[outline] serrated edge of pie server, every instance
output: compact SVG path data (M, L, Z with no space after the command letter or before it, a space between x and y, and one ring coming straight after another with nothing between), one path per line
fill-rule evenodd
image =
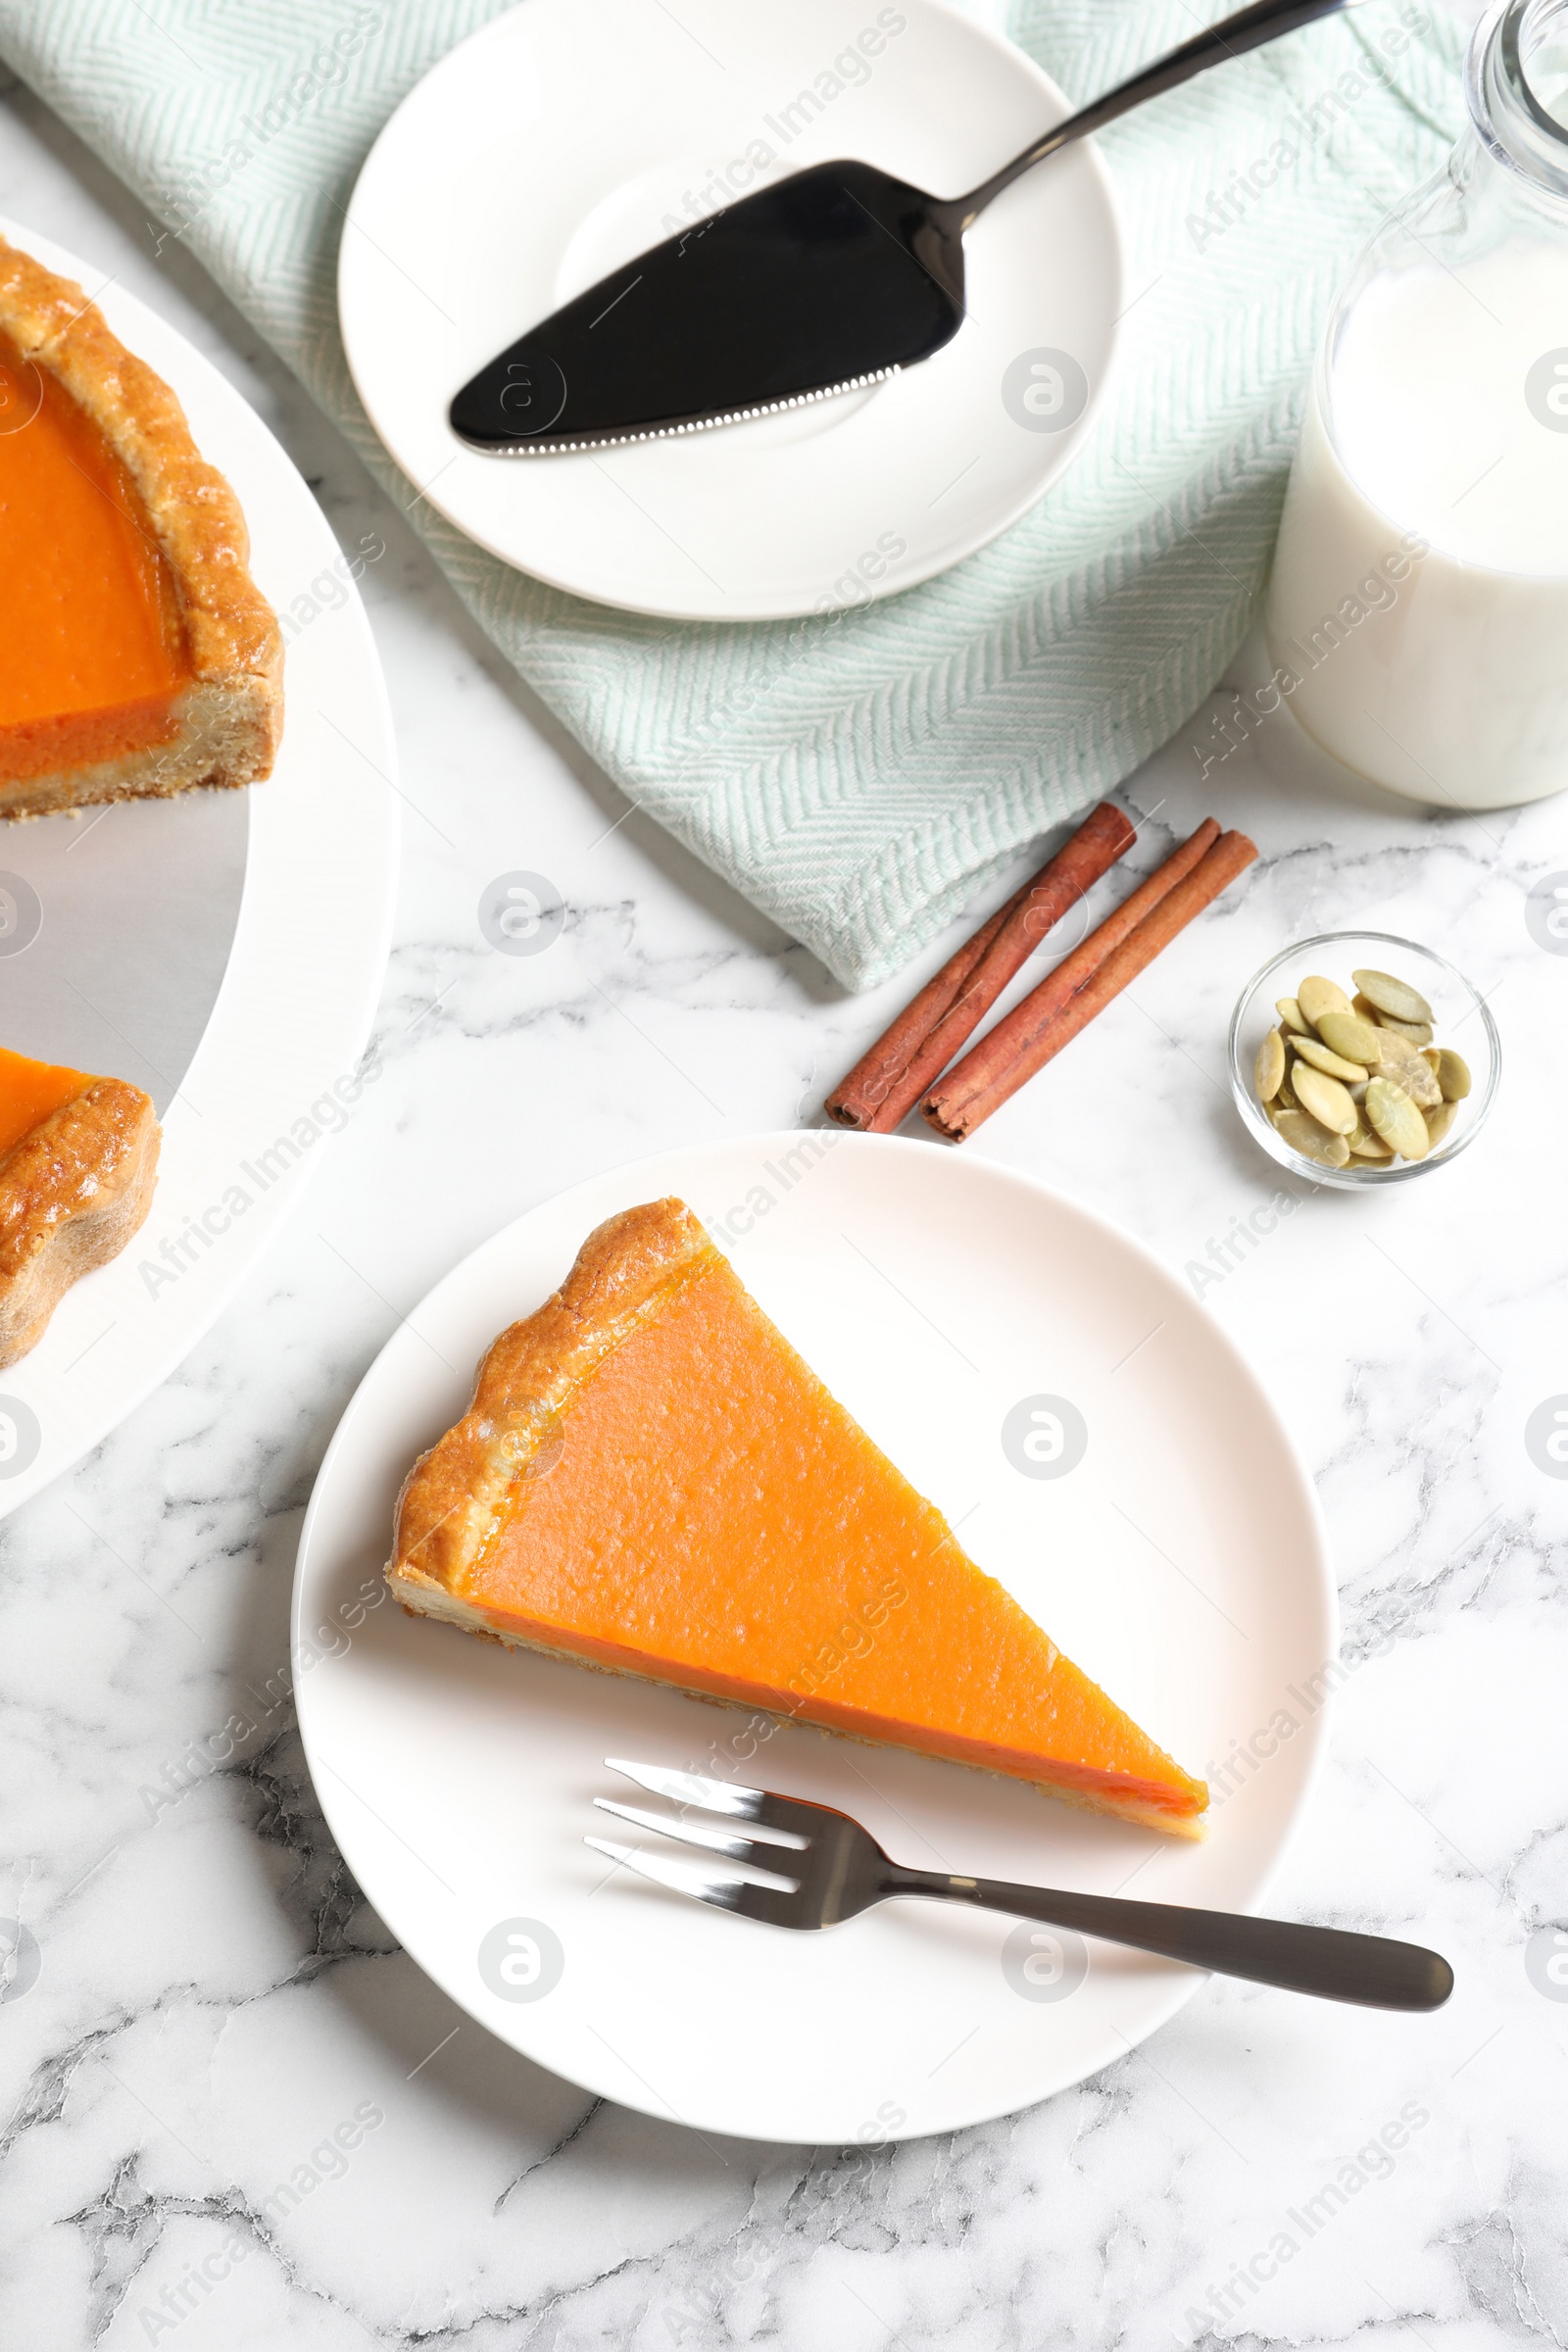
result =
M698 418L659 426L604 432L578 440L547 442L525 442L482 448L466 440L463 446L477 455L502 458L549 458L691 434L792 410L890 379L903 371L899 364L806 393Z

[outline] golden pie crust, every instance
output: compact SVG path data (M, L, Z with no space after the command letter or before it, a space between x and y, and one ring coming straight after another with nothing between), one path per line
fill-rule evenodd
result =
M565 1285L533 1315L513 1325L498 1338L480 1364L468 1411L414 1468L399 1498L395 1556L386 1573L395 1593L412 1609L470 1621L471 1630L488 1630L475 1612L463 1609L456 1592L499 1531L510 1496L559 1443L560 1417L596 1366L677 1283L720 1256L702 1226L681 1202L664 1200L638 1206L603 1224L586 1239Z
M146 1218L154 1190L161 1138L153 1104L142 1091L119 1079L99 1077L31 1129L0 1159L0 1368L11 1365L36 1345L64 1292L82 1276L117 1256Z
M239 786L264 778L272 767L282 724L282 638L275 615L248 571L249 534L240 505L224 477L200 456L175 394L118 339L81 288L0 238L0 331L23 360L48 370L97 428L129 478L173 576L192 674L172 705L168 740L122 756L50 773L0 779L0 815L18 817L126 798L171 795L198 786Z

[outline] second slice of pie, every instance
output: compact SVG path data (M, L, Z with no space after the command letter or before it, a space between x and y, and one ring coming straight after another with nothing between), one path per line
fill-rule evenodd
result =
M389 1585L404 1606L492 1638L1035 1783L1075 1803L1189 1838L1200 1834L1208 1794L1066 1657L1004 1589L966 1556L941 1513L905 1479L771 1323L682 1201L666 1200L622 1212L591 1234L561 1293L499 1337L480 1366L470 1409L414 1467L401 1495Z
M38 1344L62 1296L79 1278L117 1256L145 1220L154 1194L161 1138L153 1103L143 1091L123 1081L45 1063L0 1048L0 1369L15 1362Z

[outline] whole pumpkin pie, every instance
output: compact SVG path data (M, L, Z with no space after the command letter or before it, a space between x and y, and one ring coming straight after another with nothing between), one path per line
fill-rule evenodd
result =
M0 1368L11 1365L38 1343L63 1293L81 1276L116 1256L139 1228L149 1209L156 1179L160 1134L152 1102L144 1092L122 1081L43 1063L0 1048Z
M0 238L0 815L24 816L99 802L258 780L270 770L280 731L282 642L275 617L249 574L246 520L226 480L200 457L174 393L120 343L82 290Z
M404 1606L490 1638L1036 1783L1072 1802L1184 1836L1199 1836L1208 1794L1069 1660L999 1584L966 1556L941 1513L903 1477L769 1321L684 1203L666 1199L614 1216L588 1238L563 1290L497 1340L481 1363L468 1412L415 1465L400 1497L389 1586Z

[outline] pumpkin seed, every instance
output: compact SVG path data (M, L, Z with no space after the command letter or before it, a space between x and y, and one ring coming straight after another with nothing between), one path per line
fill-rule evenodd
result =
M1344 1081L1364 1082L1371 1072L1367 1066L1345 1057L1316 1039L1297 1036L1290 1041L1298 1056L1324 1073Z
M1276 1001L1276 1008L1286 1028L1298 1034L1309 1034L1309 1025L1302 1014L1297 998L1287 997Z
M1392 1161L1394 1154L1380 1137L1362 1121L1358 1121L1357 1129L1346 1139L1352 1156L1376 1162Z
M1328 1012L1323 1013L1318 1024L1319 1035L1330 1050L1348 1061L1360 1065L1375 1065L1379 1057L1378 1027L1350 1013Z
M1436 1149L1446 1137L1457 1113L1457 1102L1451 1100L1446 1100L1438 1105L1423 1112L1428 1131L1429 1149Z
M1352 1010L1356 1015L1381 1029L1395 1030L1416 1046L1424 1046L1431 1043L1433 1031L1431 1022L1405 1022L1381 1011L1362 993L1358 992L1352 997Z
M1402 1022L1429 1023L1434 1019L1432 1007L1416 990L1394 976L1375 969L1358 969L1351 974L1356 988L1381 1012Z
M1396 1082L1420 1108L1434 1107L1442 1098L1439 1081L1430 1064L1419 1050L1391 1032L1385 1035L1383 1055L1378 1065L1378 1074Z
M1315 1028L1322 1013L1336 1011L1348 1013L1351 1009L1350 1000L1337 983L1316 975L1309 975L1301 981L1297 990L1297 1003L1307 1021Z
M1254 1066L1254 1082L1259 1100L1266 1103L1276 1095L1286 1072L1286 1053L1281 1031L1274 1029L1268 1032L1258 1049Z
M1347 1136L1355 1129L1358 1117L1356 1106L1337 1079L1320 1071L1311 1065L1298 1060L1292 1073L1293 1085L1301 1107L1324 1128L1336 1135Z
M1397 1020L1387 1014L1378 1014L1377 1024L1381 1030L1396 1032L1405 1040L1419 1048L1423 1048L1432 1042L1434 1032L1432 1022L1408 1022Z
M1472 1090L1472 1077L1468 1065L1454 1050L1430 1048L1422 1054L1432 1068L1445 1102L1452 1104L1467 1098Z
M1348 1147L1342 1135L1329 1133L1303 1110L1274 1112L1273 1121L1276 1131L1291 1148L1303 1156L1332 1167L1343 1167L1350 1156Z
M1370 1082L1364 1106L1367 1121L1392 1152L1413 1161L1425 1157L1430 1148L1430 1138L1420 1110L1401 1085L1381 1075Z

